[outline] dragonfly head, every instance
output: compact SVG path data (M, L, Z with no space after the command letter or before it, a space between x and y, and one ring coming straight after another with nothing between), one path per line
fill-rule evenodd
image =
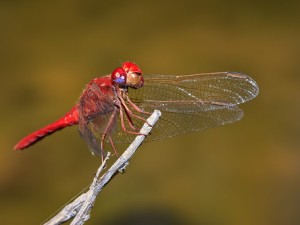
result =
M142 87L144 83L144 79L143 78L141 69L135 64L131 62L124 62L122 65L122 67L126 73L127 75L126 85L132 88L136 88L135 89Z
M142 76L142 72L140 68L135 64L130 62L126 62L124 63L123 63L122 67L117 68L112 72L111 77L114 86L115 85L116 85L120 87L129 87L137 89L138 88L142 87L144 83L144 80Z

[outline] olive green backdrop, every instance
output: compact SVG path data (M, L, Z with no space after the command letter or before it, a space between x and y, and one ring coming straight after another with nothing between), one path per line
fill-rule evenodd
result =
M142 68L145 74L187 74L220 71L237 71L247 73L259 83L260 93L256 99L243 105L245 116L240 122L226 126L155 142L144 144L131 162L126 174L117 176L104 190L99 197L93 210L91 220L86 224L194 224L217 225L300 225L300 123L299 119L300 111L300 6L299 1L188 1L63 1L0 1L0 92L1 110L0 141L1 145L0 170L0 224L40 224L65 203L89 184L101 160L92 156L78 134L76 127L64 129L23 152L12 152L13 145L25 135L55 120L69 110L76 101L84 87L92 78L109 73L126 60L134 61Z

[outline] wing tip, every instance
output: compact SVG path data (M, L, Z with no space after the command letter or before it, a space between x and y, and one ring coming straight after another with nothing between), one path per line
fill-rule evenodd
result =
M249 99L247 99L247 101L252 99L256 97L259 93L259 87L256 81L248 75L244 73L240 72L226 72L227 75L234 78L246 80L245 81L248 83L252 86L250 93L251 91L251 98Z

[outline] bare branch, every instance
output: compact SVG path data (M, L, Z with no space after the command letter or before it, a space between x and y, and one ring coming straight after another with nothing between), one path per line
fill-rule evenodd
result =
M104 161L99 168L88 191L84 193L77 197L74 201L67 205L55 216L50 220L43 225L56 225L61 224L66 221L74 217L75 217L71 223L71 225L81 225L90 218L90 211L93 206L97 196L103 188L114 176L120 172L123 172L126 167L129 163L129 161L138 148L142 143L145 138L150 132L152 128L158 120L161 115L160 111L155 110L152 114L147 120L148 124L146 122L140 131L144 135L138 135L135 139L130 145L127 149L107 171L99 178L100 174L105 167L107 160L109 159L110 153L108 153ZM151 126L147 125L150 124Z

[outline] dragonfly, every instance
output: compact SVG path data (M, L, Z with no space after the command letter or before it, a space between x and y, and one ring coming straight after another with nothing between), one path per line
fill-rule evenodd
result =
M136 64L131 62L124 62L121 67L116 68L111 74L96 78L87 84L76 105L60 119L32 133L22 139L14 146L14 150L21 150L28 147L49 135L68 126L78 125L80 134L86 142L93 154L102 156L102 160L106 153L104 145L109 144L113 149L116 156L118 154L114 143L130 143L139 134L139 130L146 121L146 117L155 109L160 110L162 114L161 118L151 133L146 139L146 141L158 140L175 136L179 134L198 131L235 122L242 118L243 112L238 105L257 97L259 90L257 83L250 77L245 74L236 72L218 72L187 75L147 75L143 77L141 68Z

